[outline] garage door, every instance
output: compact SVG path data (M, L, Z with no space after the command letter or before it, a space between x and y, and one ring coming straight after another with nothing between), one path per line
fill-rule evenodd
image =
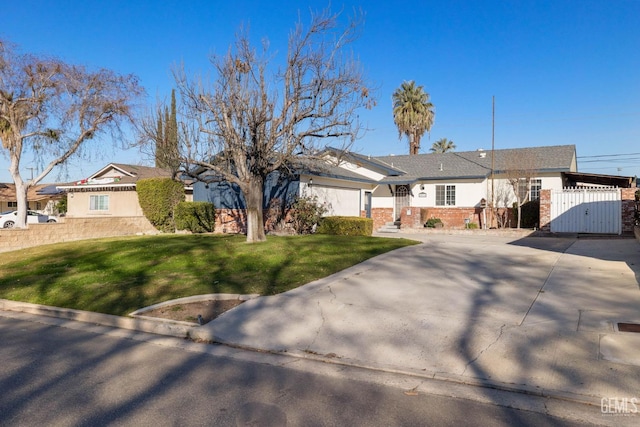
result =
M313 186L312 194L317 195L319 203L324 203L328 210L325 215L332 216L360 216L360 189L354 189L317 185Z
M589 188L587 189L566 189L553 191L551 199L551 232L563 233L622 234L621 213L622 207L620 190L616 188Z

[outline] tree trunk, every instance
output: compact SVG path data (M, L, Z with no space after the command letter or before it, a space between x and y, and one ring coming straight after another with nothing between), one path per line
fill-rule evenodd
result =
M518 207L517 211L518 215L517 225L517 229L520 229L521 227L521 208L522 206L519 201L518 203Z
M247 186L247 191L244 192L246 202L247 222L247 242L250 243L266 241L266 238L263 219L263 179L260 177L253 177Z
M19 166L20 155L12 152L11 155L11 161L9 170L15 185L16 190L17 212L14 227L19 228L26 228L27 220L27 194L31 182L25 183L22 179L19 170Z
M415 155L419 154L420 138L419 136L415 134L411 136L410 141L410 155Z
M27 195L29 186L23 182L19 175L13 177L16 189L17 209L17 213L14 226L16 228L26 228L27 224Z

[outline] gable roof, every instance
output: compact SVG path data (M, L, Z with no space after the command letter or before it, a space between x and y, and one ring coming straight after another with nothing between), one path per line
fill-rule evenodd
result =
M381 183L394 184L404 184L422 180L477 179L483 179L491 175L491 151L476 151L421 154L417 155L383 156L375 158L394 168L404 171L404 174L396 176L389 176L381 181ZM520 155L524 157L535 158L540 172L570 172L575 166L575 145L564 145L560 146L549 146L494 150L494 172L498 173L503 172L509 168L509 159L516 155Z
M65 189L71 191L75 189L82 188L100 189L107 188L135 188L135 184L139 179L156 178L171 178L173 173L169 170L154 167L135 165L116 163L111 163L98 171L87 178L68 185L58 186L58 188Z
M329 147L324 151L332 154L338 161L346 160L357 165L374 171L384 175L393 176L405 173L404 172L391 166L375 157L362 155L360 154L331 147Z

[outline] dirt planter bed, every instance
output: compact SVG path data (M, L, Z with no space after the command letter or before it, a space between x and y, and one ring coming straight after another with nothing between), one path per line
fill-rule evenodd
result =
M131 312L129 316L141 318L160 318L179 322L183 322L192 325L205 324L231 309L250 299L257 298L259 294L242 295L238 294L207 294L181 298L160 303Z

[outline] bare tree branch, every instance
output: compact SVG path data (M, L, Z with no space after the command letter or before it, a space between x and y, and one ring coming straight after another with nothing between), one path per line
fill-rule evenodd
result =
M201 80L187 78L183 69L174 70L175 79L185 106L186 117L197 122L199 137L185 143L186 164L203 168L239 186L247 200L248 241L260 241L265 239L262 215L262 184L269 173L289 166L299 160L316 158L329 141L339 141L345 150L364 132L355 111L362 107L371 108L375 103L357 61L343 50L357 38L360 19L351 19L345 29L340 29L337 22L338 16L325 11L318 14L313 14L308 28L299 22L290 34L286 58L283 67L275 70L265 42L260 52L252 46L246 33L240 33L234 46L223 56L210 59L217 79L206 87Z
M17 53L4 42L0 41L0 138L3 148L9 153L10 165L9 170L16 186L16 197L18 206L17 227L24 227L26 223L27 205L26 195L29 187L38 183L56 166L61 164L79 151L83 143L105 133L114 135L120 131L119 122L132 119L133 101L144 92L134 76L120 76L109 70L89 71L82 67L69 65L59 60ZM41 173L25 183L20 174L20 161L25 150L30 150L39 160L46 164Z

